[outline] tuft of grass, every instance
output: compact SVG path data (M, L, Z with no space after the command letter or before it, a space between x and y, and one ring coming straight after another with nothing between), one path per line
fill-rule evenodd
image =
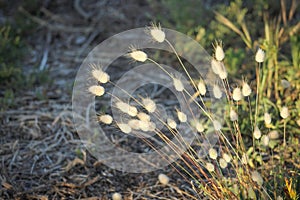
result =
M110 119L108 124L99 117L99 122L108 125L114 125L124 134L140 136L148 132L154 132L160 141L169 146L170 150L179 156L180 160L170 164L191 184L191 188L198 194L196 198L205 196L211 199L274 199L284 196L295 200L298 194L292 185L296 180L286 180L282 178L292 176L292 172L296 170L294 175L299 176L297 158L287 156L297 149L299 144L299 137L294 137L293 132L296 128L291 123L297 104L293 102L285 102L286 97L279 97L286 105L278 104L276 97L268 99L262 97L266 93L264 82L269 73L260 73L268 69L268 63L274 61L269 52L259 48L253 58L253 62L256 67L256 88L245 80L239 80L235 83L230 83L227 76L226 59L221 40L215 43L214 50L210 72L215 74L220 84L210 83L199 77L200 81L193 79L177 52L175 48L165 35L160 33L164 37L158 41L167 44L176 56L178 64L182 69L189 83L195 89L191 94L186 88L186 84L180 78L169 72L145 51L134 49L127 56L137 62L148 63L153 63L166 75L170 78L170 82L179 94L183 94L187 99L186 104L187 110L180 110L176 107L170 107L170 113L167 119L163 119L157 109L155 100L149 97L133 96L124 91L132 101L122 102L119 98L113 105L121 115L126 115L125 121L117 121L107 113L103 114ZM222 114L224 123L220 122L211 111L212 107L217 105L208 104L202 99L208 96L206 87L214 88L210 98L220 99L222 96L226 96L225 112ZM95 77L91 67L91 76L98 84L91 87L101 87L101 94L89 89L89 91L96 96L113 95L105 90L105 84L111 84L116 87L121 88L109 79L103 83L99 83L99 77ZM208 155L203 156L199 154L199 148L204 138L208 137L209 132L219 137L217 144L208 142ZM183 138L186 133L178 128L181 123L186 124L197 132L195 136L195 144L187 144ZM164 160L168 161L168 156L158 150L153 143L144 138L143 141L160 154ZM201 119L194 115L194 105L203 113ZM156 127L157 120L162 124L163 128ZM100 74L106 74L99 67ZM188 147L186 151L182 152L184 147ZM288 162L290 167L285 167Z
M15 15L11 16L11 19L6 19L7 21L1 26L0 31L0 99L0 110L5 110L15 106L15 98L16 98L22 95L22 91L31 89L36 85L43 85L46 83L51 83L51 79L49 78L49 74L47 70L41 71L37 69L33 69L30 73L25 72L23 63L27 57L25 53L29 50L26 45L26 34L30 33L34 30L33 23L19 13L15 13ZM36 96L41 99L46 97L41 92L37 91ZM27 6L33 1L29 0L22 3L22 5ZM7 9L12 5L8 3L6 5L4 2L4 8Z

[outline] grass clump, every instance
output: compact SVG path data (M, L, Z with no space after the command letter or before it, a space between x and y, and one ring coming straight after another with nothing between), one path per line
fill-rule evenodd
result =
M26 41L25 37L27 29L32 30L32 25L28 24L23 15L22 19L19 13L15 17L17 22L13 23L11 22L7 22L2 25L0 29L0 110L2 111L12 107L16 106L16 98L20 96L25 89L27 91L36 85L39 85L50 82L49 74L47 70L39 70L35 68L29 70L25 69L24 62L26 60L26 56L29 49L26 45ZM37 98L44 98L43 94L36 93Z
M187 109L181 110L176 107L170 107L171 114L164 120L157 108L155 100L149 97L133 96L127 93L132 101L126 102L119 100L111 105L117 108L121 115L127 115L124 121L117 121L107 114L100 115L100 122L107 124L115 124L121 132L141 137L141 133L154 132L159 141L169 146L170 150L179 156L180 160L170 164L176 169L191 186L196 194L195 199L202 197L208 197L212 199L276 199L282 197L297 199L299 192L295 190L295 185L299 180L293 177L299 177L298 157L288 156L298 151L299 135L295 136L297 127L290 121L295 115L291 113L296 111L297 102L291 102L286 106L278 103L276 98L266 100L263 96L266 90L264 82L269 73L262 73L272 60L269 51L259 48L253 56L253 62L256 67L256 80L250 83L245 80L239 80L235 83L229 83L226 66L226 58L221 41L216 42L209 72L215 75L219 79L212 83L202 78L194 79L187 69L184 63L173 45L163 33L163 29L159 28L154 31L160 31L159 35L164 37L156 42L165 42L173 51L188 81L194 91L187 90L186 81L168 72L166 68L151 58L151 54L141 50L133 50L128 56L135 61L152 63L170 78L170 83L177 93L185 96ZM195 138L196 143L188 144L183 138L186 133L179 128L181 124L185 124L189 127L193 127L196 131ZM223 111L219 110L215 112L222 112L222 118L218 118L211 109L219 103L210 104L203 99L209 97L221 102ZM216 143L205 140L207 146L203 146L203 139L209 137L209 133L217 138ZM156 147L149 140L142 137L144 142L157 151ZM202 117L195 116L194 105L203 113ZM167 162L169 156L159 151L163 159ZM100 96L113 95L103 89ZM120 88L109 79L105 84L112 84ZM105 88L104 84L98 81L99 87ZM104 120L103 116L108 116L109 123ZM157 121L164 127L158 129ZM226 99L225 104L221 101L222 97ZM207 154L201 154L201 150L207 152ZM280 100L285 102L284 95ZM292 177L289 180L282 177ZM271 112L271 105L275 112ZM206 93L211 89L211 94ZM96 97L96 93L90 90Z

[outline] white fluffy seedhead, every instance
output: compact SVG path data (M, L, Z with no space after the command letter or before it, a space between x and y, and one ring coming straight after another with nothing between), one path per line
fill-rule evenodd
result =
M185 89L184 88L183 84L181 80L177 78L173 78L173 84L176 90L180 92L181 92Z
M161 43L165 41L165 33L166 32L162 31L160 24L156 25L157 24L152 23L150 29L149 27L149 32L153 40L157 42Z
M222 125L221 124L218 120L214 120L213 123L214 128L216 131L220 131L222 129Z
M152 100L149 98L143 98L142 101L142 103L145 109L150 113L151 113L155 112L156 108L156 103Z
M265 52L260 48L259 48L256 54L255 58L256 62L260 63L264 62L265 58Z
M225 169L227 167L227 163L225 159L221 158L219 160L220 167L223 169Z
M216 59L212 58L211 63L212 71L217 75L219 75L222 70L222 66L221 62L217 61Z
M219 42L215 48L215 57L217 61L223 61L224 57L225 59L225 54L222 47L222 42Z
M244 97L245 97L250 95L252 91L249 85L245 82L243 82L242 89L242 93Z
M122 123L117 123L117 125L120 129L122 132L127 134L131 133L132 129L128 124Z
M90 93L91 92L93 95L98 96L102 96L105 92L105 91L104 87L97 85L92 85L94 86L90 86L88 89Z
M257 125L254 129L253 136L255 139L260 139L261 135L261 132L259 128L258 127Z
M220 99L222 96L222 92L220 88L216 83L213 87L213 93L215 98Z
M213 164L211 163L206 163L206 167L205 165L206 169L210 172L213 172L215 169Z
M151 120L151 117L147 114L143 112L139 112L137 115L138 119L141 119L139 120L147 122Z
M183 123L187 121L187 117L186 114L182 113L184 112L178 111L177 112L177 116L180 122L184 122Z
M159 182L163 185L167 185L169 182L169 177L167 175L163 174L159 174L158 178Z
M137 115L138 112L136 107L130 105L121 101L120 101L116 103L116 107L121 111L124 113L125 113L133 117Z
M138 50L132 49L131 53L129 53L129 55L133 60L141 62L145 62L148 58L148 57L146 53L140 50Z
M92 72L93 77L98 81L101 83L107 83L110 79L109 75L105 72L104 72L100 69L93 69Z
M122 200L122 195L119 193L115 192L112 196L112 200Z
M129 106L129 109L127 114L133 117L135 117L136 116L138 112L137 108L133 106Z
M238 88L234 88L232 95L233 100L238 101L240 101L242 98L242 93L241 89L237 87Z
M200 133L204 132L204 127L202 123L197 121L195 125L197 131Z
M279 134L277 130L273 130L269 132L268 135L269 139L273 139L274 140L279 138Z
M204 96L205 95L207 90L206 91L206 87L205 84L203 80L200 80L197 86L200 93L200 94Z
M98 117L99 121L103 123L108 125L112 123L113 119L110 115L106 114L104 115L102 115Z
M209 152L209 157L214 160L217 159L218 154L216 150L212 148L210 148L208 154Z
M141 130L145 132L150 131L151 126L150 128L150 122L146 121L140 121L139 119L139 126Z
M238 120L238 115L234 109L232 107L230 110L230 119L231 121L235 121Z
M139 130L140 128L140 120L134 119L132 119L128 121L128 125L132 128L131 129L135 130Z
M218 64L218 74L219 76L222 80L227 78L228 75L225 67L223 62L220 62L216 61L218 62L217 66Z
M226 153L223 154L223 159L228 163L230 163L231 159L230 155L229 155Z
M272 124L271 123L271 119L272 121L271 116L267 111L265 114L264 112L264 120L266 125Z
M168 117L167 122L168 126L172 129L176 129L177 125L177 124L173 119L169 118Z
M264 146L268 146L269 144L270 139L268 135L263 135L261 139L262 143Z
M280 115L283 119L285 119L289 117L289 112L288 107L284 106L281 108Z

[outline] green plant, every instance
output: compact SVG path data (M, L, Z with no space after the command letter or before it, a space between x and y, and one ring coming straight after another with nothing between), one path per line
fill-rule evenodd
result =
M25 53L28 49L25 44L26 42L26 32L34 30L32 24L34 23L29 23L27 18L21 17L21 13L17 13L17 15L12 17L13 18L12 22L4 24L0 29L0 97L1 99L0 104L1 110L5 110L10 107L15 106L14 99L21 95L23 90L32 88L35 85L43 85L47 83L51 83L49 76L48 70L39 71L38 69L34 69L30 72L25 72L24 67L22 64L25 58ZM40 98L44 98L42 94L36 94ZM25 5L31 1L26 1L24 4Z
M0 60L0 77L1 83L2 85L14 78L18 79L21 73L21 69L12 65L16 65L16 58L22 57L23 53L22 49L23 45L20 39L20 36L13 32L11 26L7 25L8 26L3 26L0 30L0 55L1 53Z

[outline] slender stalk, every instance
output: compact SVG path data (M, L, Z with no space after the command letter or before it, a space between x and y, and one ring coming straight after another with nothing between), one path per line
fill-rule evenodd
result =
M284 142L283 145L285 148L286 144L286 122L287 122L284 118L284 140L283 138Z
M256 77L257 81L256 96L256 102L255 109L254 124L256 127L257 123L258 109L259 99L259 95L260 79L260 73L261 63L258 63L258 66L256 68Z
M257 81L256 96L255 114L254 119L255 117L254 122L254 130L257 125L257 119L259 111L258 112L259 96L260 78L260 69L261 63L258 63L257 67L256 68L256 77ZM254 135L252 135L253 149L255 149L255 140Z

